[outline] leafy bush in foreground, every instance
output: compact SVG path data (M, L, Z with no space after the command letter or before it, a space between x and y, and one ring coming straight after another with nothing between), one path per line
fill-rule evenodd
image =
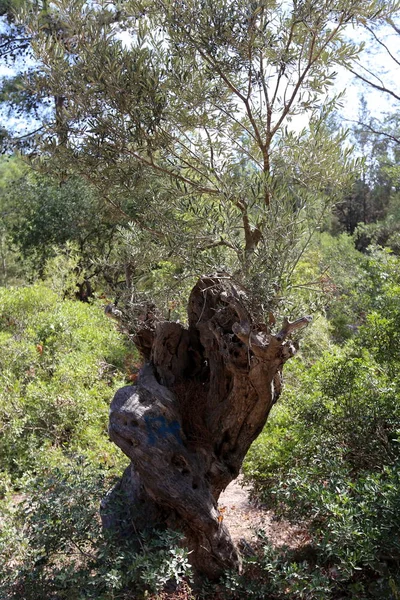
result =
M59 600L139 598L147 591L156 592L171 580L179 581L190 572L186 553L180 545L180 537L170 531L152 532L117 542L111 534L102 531L99 514L100 501L106 494L125 461L117 447L108 441L107 428L109 403L115 389L123 385L127 359L137 360L124 343L114 324L105 317L101 306L61 299L43 284L24 288L0 290L0 597L9 600Z
M334 597L339 591L344 598L398 598L400 594L399 566L400 562L400 422L400 349L398 327L400 320L400 299L397 277L387 279L382 277L375 287L380 291L371 304L377 307L367 315L357 337L339 349L328 351L308 369L299 362L291 367L293 371L283 402L276 407L274 416L250 451L245 466L246 477L253 483L256 492L278 515L308 525L311 537L312 559L297 559L296 586L286 574L286 584L279 584L279 573L290 565L290 553L277 554L264 544L265 555L280 565L273 576L282 597L315 599ZM310 575L317 572L323 575L327 589L320 595ZM399 270L399 259L390 259L390 269L395 275Z
M140 598L146 590L155 592L160 589L170 580L180 581L190 570L185 550L179 546L180 540L179 535L168 531L143 534L116 543L112 535L102 531L99 516L99 505L113 479L103 467L93 466L81 459L72 457L59 466L25 481L24 495L16 507L11 498L3 500L1 508L6 523L0 534L0 598L21 600L79 599L113 600L120 598Z

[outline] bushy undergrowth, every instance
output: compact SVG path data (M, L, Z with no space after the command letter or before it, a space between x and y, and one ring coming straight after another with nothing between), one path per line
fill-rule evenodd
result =
M115 389L123 385L130 370L127 357L134 363L138 360L132 348L128 348L112 322L108 321L101 306L60 299L54 292L41 284L30 287L0 290L0 597L5 600L59 600L139 598L148 591L158 591L169 580L179 581L189 570L186 551L180 546L179 536L168 531L143 534L122 540L102 531L99 514L100 502L126 463L122 453L108 440L107 429L109 403Z
M310 537L306 546L296 549L274 548L261 530L256 554L245 557L245 575L229 575L216 586L202 587L201 598L298 600L375 599L399 600L400 596L400 348L398 326L400 319L400 263L397 258L376 249L358 265L357 287L349 294L331 295L332 319L320 316L304 337L300 356L287 363L286 390L265 429L251 449L245 462L245 475L259 499L280 517L302 525ZM99 504L125 462L117 448L107 440L106 428L109 402L114 390L126 380L127 354L136 360L113 325L104 318L101 307L63 300L41 285L12 290L0 289L0 467L0 597L6 600L92 599L104 600L136 598L159 592L168 581L180 582L191 575L187 555L175 533L153 531L121 540L102 530L99 515ZM348 336L345 329L357 318L356 335ZM356 294L367 310L354 311ZM348 311L343 322L339 317L339 303ZM341 345L332 342L332 332Z
M112 478L103 467L94 465L77 457L71 457L58 466L50 468L36 476L25 476L23 496L16 499L10 496L3 499L1 503L3 517L5 524L0 533L0 597L14 600L85 599L107 600L140 598L147 592L157 592L170 580L181 581L182 577L190 572L186 551L180 547L180 537L171 531L153 531L124 539L116 538L109 532L102 530L99 515L100 502L112 482Z
M36 467L38 463L51 461L51 453L58 455L66 450L83 453L106 463L120 462L119 454L106 436L109 401L113 391L124 382L124 358L127 353L126 345L112 323L108 322L100 305L90 305L72 301L60 301L56 294L43 285L8 290L0 287L0 468L15 478Z
M245 472L260 499L280 516L307 526L311 537L310 545L312 558L294 560L296 574L288 574L292 558L289 552L277 552L263 543L264 560L274 568L265 566L272 575L272 583L281 597L317 599L341 597L358 599L377 598L396 599L400 597L400 475L400 351L398 327L400 312L398 277L400 267L398 259L385 257L384 268L390 269L392 277L384 277L382 265L375 283L375 295L369 304L371 312L365 315L356 337L343 345L324 353L311 367L300 359L289 365L289 384L283 399L263 433L251 449L246 461ZM372 256L366 267L371 271L379 272ZM320 578L320 584L316 585L315 577Z

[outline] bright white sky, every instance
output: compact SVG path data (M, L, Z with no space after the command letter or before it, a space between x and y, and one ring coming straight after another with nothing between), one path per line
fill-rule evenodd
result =
M338 91L346 90L345 102L341 113L348 119L357 119L361 94L365 97L372 117L380 118L384 114L400 108L393 97L375 90L354 77L347 69L339 69L336 85ZM365 49L360 57L360 67L353 69L361 75L377 84L390 89L400 94L399 84L400 68L377 43L371 44L371 36L365 31L354 31L354 39L365 42ZM400 61L400 37L390 26L380 27L379 36L395 57ZM361 65L378 75L375 79L361 67Z

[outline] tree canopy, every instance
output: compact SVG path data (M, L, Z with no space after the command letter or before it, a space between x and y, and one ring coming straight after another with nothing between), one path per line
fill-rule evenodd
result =
M342 144L346 133L328 122L338 100L330 92L337 64L354 61L360 46L344 40L347 26L388 13L393 7L375 2L331 0L321 6L311 2L221 2L135 2L88 4L82 1L29 5L20 18L38 64L36 74L30 76L28 90L53 104L53 112L45 119L41 133L32 137L30 151L35 165L66 175L73 172L89 180L103 196L147 234L149 244L156 242L161 257L192 265L195 271L225 268L240 275L255 296L267 304L290 286L291 275L314 230L321 225L328 209L343 192L351 165L349 146ZM133 199L130 210L125 211L127 197Z

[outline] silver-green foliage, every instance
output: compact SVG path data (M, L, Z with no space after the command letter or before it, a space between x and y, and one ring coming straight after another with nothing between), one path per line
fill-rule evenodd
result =
M100 303L87 304L60 299L57 293L42 284L22 288L0 289L0 525L0 596L7 599L36 600L50 598L92 598L107 600L129 597L134 588L136 598L147 590L158 591L169 580L179 581L190 572L186 551L180 546L179 536L169 532L149 532L118 542L100 526L99 504L125 465L116 448L108 439L107 428L109 399L115 389L124 383L125 370L130 366L126 359L137 361L136 351L127 347L114 323L108 320Z
M148 597L147 592L157 592L169 581L180 582L184 576L191 575L185 549L180 546L180 535L169 531L149 531L123 539L117 539L109 532L102 530L98 512L100 502L114 480L104 467L90 463L77 456L72 456L34 476L25 476L23 490L18 497L10 495L0 501L2 525L0 536L0 594L2 598L24 600L46 600L50 598L111 600Z
M120 209L130 197L133 201L127 215L157 247L157 258L169 258L196 271L225 268L238 274L258 303L268 306L278 293L284 293L298 261L316 228L345 185L351 162L341 129L328 123L338 99L326 97L335 76L335 65L355 60L359 46L343 40L346 27L387 11L392 7L365 0L330 0L326 2L233 2L229 0L178 3L160 0L153 2L94 3L57 1L22 16L32 40L32 47L39 64L38 75L30 83L46 97L55 99L54 117L47 122L38 147L41 154L36 162L42 164L52 157L48 167L64 173L72 170L87 177L107 200ZM306 128L290 128L291 120L302 115Z

